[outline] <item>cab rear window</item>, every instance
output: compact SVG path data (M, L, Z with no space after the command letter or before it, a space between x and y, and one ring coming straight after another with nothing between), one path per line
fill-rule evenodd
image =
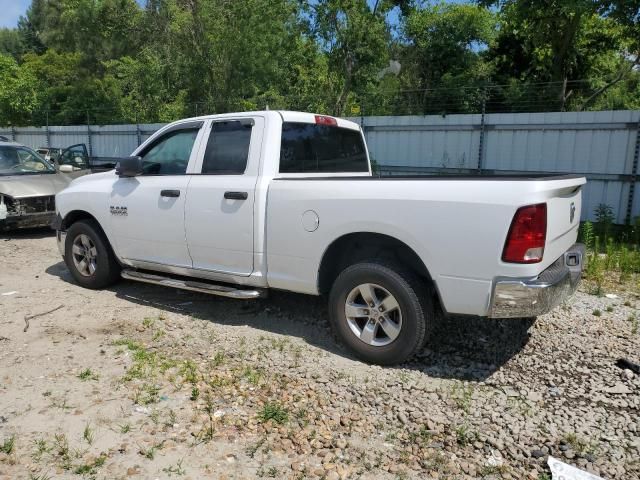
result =
M360 131L332 126L304 123L284 122L282 129L281 147L279 173L315 173L368 172L369 168L363 139Z

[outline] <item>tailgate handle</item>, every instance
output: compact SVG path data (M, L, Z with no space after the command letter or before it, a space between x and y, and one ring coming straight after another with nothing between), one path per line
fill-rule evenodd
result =
M177 198L180 196L180 190L162 190L160 194L162 197Z
M247 192L229 191L228 191L224 193L224 197L225 199L238 200L245 200L249 197Z

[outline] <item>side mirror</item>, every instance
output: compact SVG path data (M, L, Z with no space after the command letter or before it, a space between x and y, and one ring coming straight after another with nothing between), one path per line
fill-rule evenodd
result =
M72 173L74 170L72 166L67 164L63 164L65 165L60 165L58 168L59 172L66 173Z
M142 158L138 156L132 156L130 157L125 157L117 160L115 168L117 175L121 177L133 177L143 174L143 169Z

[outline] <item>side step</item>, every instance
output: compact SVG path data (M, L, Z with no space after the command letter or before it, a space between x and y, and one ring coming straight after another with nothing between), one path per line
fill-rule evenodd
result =
M147 283L210 294L237 299L254 299L266 297L266 290L262 289L239 289L232 287L222 285L191 280L183 280L139 271L131 269L124 269L121 273L122 278Z

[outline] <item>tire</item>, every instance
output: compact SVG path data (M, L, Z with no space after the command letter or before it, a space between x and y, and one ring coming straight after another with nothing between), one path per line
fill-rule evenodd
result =
M403 362L411 357L425 345L428 331L435 322L435 311L432 299L428 293L428 285L405 267L391 263L382 263L374 260L355 264L342 271L333 284L329 299L329 308L331 325L338 338L352 350L356 356L366 362L382 365L391 365ZM377 311L379 306L384 307L382 311ZM370 308L372 299L375 308ZM370 305L364 309L365 301Z
M82 287L92 289L101 289L116 283L120 278L121 268L106 237L97 222L90 220L81 220L68 227L65 243L65 262L76 282ZM74 254L74 244L81 249L85 249L83 254L76 249Z

